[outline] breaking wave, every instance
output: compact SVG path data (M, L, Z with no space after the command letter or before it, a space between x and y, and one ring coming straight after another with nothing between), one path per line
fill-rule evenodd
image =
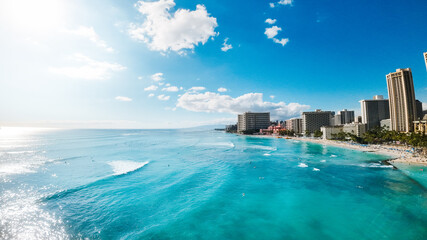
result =
M298 163L298 167L304 168L308 167L308 165L304 163L300 163L299 165Z
M114 174L112 175L121 175L129 173L137 170L143 167L150 162L147 161L145 162L124 161L114 161L107 163L113 168Z

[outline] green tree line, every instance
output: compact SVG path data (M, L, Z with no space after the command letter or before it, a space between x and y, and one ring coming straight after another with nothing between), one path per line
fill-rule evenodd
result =
M383 127L377 127L368 131L361 136L363 137L357 137L356 135L349 133L341 132L337 134L332 134L333 139L338 140L351 140L363 144L375 144L394 143L413 146L414 147L427 148L427 136L423 133L416 133L412 132L410 133L406 133L394 131L390 131Z

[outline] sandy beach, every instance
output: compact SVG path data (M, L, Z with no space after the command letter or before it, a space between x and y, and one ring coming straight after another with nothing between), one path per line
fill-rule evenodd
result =
M404 163L414 165L427 165L427 158L418 155L410 152L411 148L409 147L389 145L362 145L354 143L348 142L328 140L310 138L296 137L285 137L270 135L254 135L252 136L264 137L268 137L281 138L293 140L303 141L332 146L339 147L361 151L377 153L383 155L390 156L390 160L388 161L390 164L397 163Z

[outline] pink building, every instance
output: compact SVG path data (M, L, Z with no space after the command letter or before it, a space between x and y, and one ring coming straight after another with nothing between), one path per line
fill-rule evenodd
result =
M283 128L280 124L278 125L272 125L270 126L266 129L260 129L260 134L263 135L278 135L280 130L285 130L285 128Z

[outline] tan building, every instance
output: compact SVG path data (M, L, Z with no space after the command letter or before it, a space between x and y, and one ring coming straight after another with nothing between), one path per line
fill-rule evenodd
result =
M351 123L349 124L345 124L343 127L343 132L350 133L357 136L358 137L360 137L366 132L367 124L359 123Z
M269 112L261 113L250 112L246 112L238 115L238 119L237 130L239 132L243 131L252 130L267 129L270 125L270 114Z
M402 132L411 132L413 129L413 122L417 115L413 81L411 69L407 68L405 69L397 69L396 72L386 75L389 99L389 105L391 125L391 130Z
M333 138L333 136L341 132L343 132L343 126L322 126L320 129L322 133L322 139L328 139L328 140Z
M427 68L427 52L426 52L422 55L424 55L425 65L426 63L426 70Z
M285 121L285 126L284 126L287 130L291 130L295 132L296 133L302 133L302 119L300 118L294 118Z
M427 118L425 118L422 120L415 121L413 122L414 124L414 132L417 133L422 133L427 134Z

